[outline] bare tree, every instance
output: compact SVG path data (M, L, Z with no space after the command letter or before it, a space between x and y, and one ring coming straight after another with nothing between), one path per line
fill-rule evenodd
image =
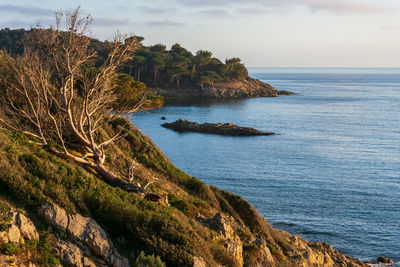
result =
M0 122L3 128L23 133L29 135L41 145L48 145L52 152L95 170L109 184L120 187L127 191L145 192L145 190L124 179L117 176L104 165L106 157L104 148L121 137L121 132L107 138L99 134L103 125L112 121L124 114L138 110L144 101L139 101L134 105L119 106L115 110L115 104L118 99L115 82L118 69L125 63L132 58L134 51L139 48L141 42L138 38L116 34L112 41L107 42L109 51L108 56L100 68L94 68L96 53L90 46L90 38L86 36L92 17L80 17L78 8L74 12L56 13L56 26L49 29L38 28L32 29L32 36L22 55L15 58L4 56L8 70L0 77L1 93L0 98L2 109L0 113ZM69 142L71 138L80 146L71 151Z

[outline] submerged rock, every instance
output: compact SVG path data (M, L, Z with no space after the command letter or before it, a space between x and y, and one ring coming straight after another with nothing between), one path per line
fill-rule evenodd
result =
M206 123L200 124L196 122L192 122L188 120L180 119L172 123L165 123L160 126L180 132L196 132L214 134L234 136L248 136L269 135L273 135L276 133L270 132L265 132L261 131L251 128L238 126L232 123Z

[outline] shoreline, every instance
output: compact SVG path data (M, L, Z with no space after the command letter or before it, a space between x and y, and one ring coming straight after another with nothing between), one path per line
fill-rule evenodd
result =
M242 81L226 82L221 82L205 86L202 88L191 87L169 88L148 88L149 92L164 97L164 105L189 105L203 102L214 101L234 100L263 97L277 97L281 95L293 95L294 93L284 90L279 90L268 84L256 79L249 77Z

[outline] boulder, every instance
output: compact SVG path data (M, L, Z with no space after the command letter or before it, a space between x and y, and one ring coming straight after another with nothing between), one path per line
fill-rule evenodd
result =
M83 267L82 259L84 258L83 251L77 246L71 243L60 241L57 245L60 257L64 265L74 267Z
M214 217L210 218L198 217L198 221L206 227L210 228L218 233L218 235L215 235L214 239L222 242L224 245L228 253L233 256L240 266L243 266L243 244L240 238L235 232L232 227L234 223L234 218L220 213L217 213Z
M394 264L394 260L383 256L381 256L377 258L377 262L380 263L390 264Z
M63 209L56 205L46 204L39 209L39 213L44 219L47 222L57 230L63 234L65 234L74 241L78 245L74 245L71 243L61 243L60 247L63 258L65 258L67 262L73 262L81 256L81 265L85 257L89 258L85 262L89 262L93 255L98 261L104 261L106 265L117 267L129 266L129 261L118 253L107 234L93 219L82 216L78 214L72 215L68 215ZM62 252L65 247L66 253ZM73 266L80 266L78 265L70 265Z
M21 213L12 212L13 214L12 213L13 220L15 223L19 228L21 235L26 239L39 241L39 235L34 225L31 220Z
M8 230L8 241L12 243L20 243L21 239L21 233L17 225L13 224L11 224L10 228Z
M56 230L64 232L66 231L69 221L68 217L66 213L63 209L56 205L46 204L44 204L39 210L39 215L49 224L53 226Z
M69 224L67 228L67 232L74 238L78 240L87 245L94 254L105 259L109 258L112 244L108 238L106 233L94 220L90 218L84 217L78 214L73 215L69 215Z
M9 242L14 243L23 243L25 239L28 240L34 240L39 241L39 235L34 225L30 219L20 212L14 210L10 210L8 214L11 218L11 219L8 225L8 228L0 232L0 243L5 243Z

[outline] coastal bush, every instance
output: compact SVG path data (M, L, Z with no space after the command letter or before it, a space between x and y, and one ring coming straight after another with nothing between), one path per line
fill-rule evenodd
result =
M163 263L159 256L156 256L156 258L153 254L151 255L145 255L145 254L142 250L139 255L135 261L135 267L163 267L167 266Z
M186 185L190 192L204 200L208 202L212 208L213 207L217 208L219 207L218 202L215 196L212 191L206 184L195 177L191 177L187 182L187 185Z
M19 245L14 243L2 243L0 249L1 247L0 251L5 254L8 255L13 255L17 253L19 249Z

